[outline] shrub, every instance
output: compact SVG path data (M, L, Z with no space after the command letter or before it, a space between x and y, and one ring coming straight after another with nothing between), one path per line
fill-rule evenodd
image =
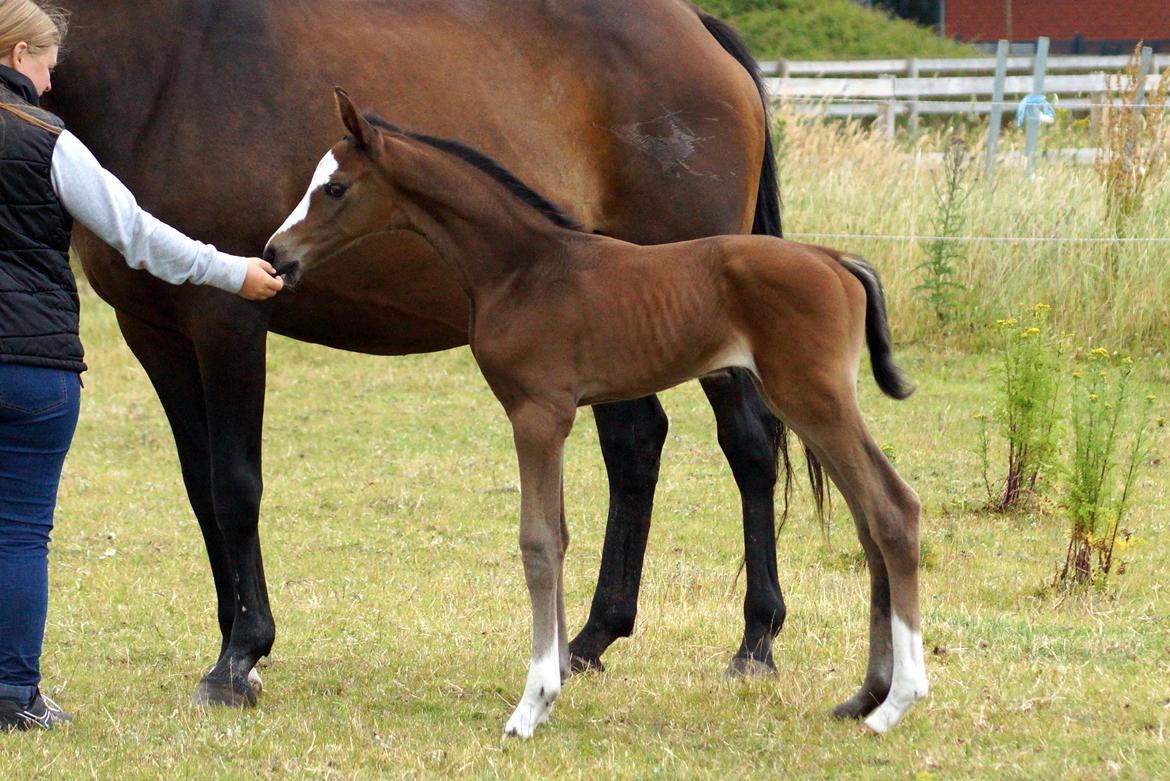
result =
M1067 472L1065 505L1071 520L1069 542L1064 563L1056 579L1057 583L1072 585L1103 583L1114 568L1114 559L1120 531L1123 544L1130 534L1121 527L1137 471L1149 450L1150 412L1155 397L1147 396L1141 414L1135 414L1130 384L1134 364L1132 359L1098 348L1085 352L1081 365L1074 371L1070 400L1072 437L1071 463ZM1127 442L1122 443L1127 431L1132 431Z
M998 370L1002 395L995 411L995 418L1008 445L1007 471L997 492L987 476L990 465L986 429L982 439L985 483L989 490L989 498L996 510L1005 511L1017 508L1028 498L1035 494L1040 475L1050 467L1055 448L1055 424L1057 420L1058 366L1061 354L1061 344L1048 327L1049 305L1036 304L1024 324L1015 318L997 321L1001 361Z

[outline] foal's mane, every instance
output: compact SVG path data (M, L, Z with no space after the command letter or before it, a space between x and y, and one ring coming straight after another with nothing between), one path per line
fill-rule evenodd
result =
M492 158L480 151L461 142L405 130L375 114L367 113L365 117L371 124L381 129L413 139L455 156L488 175L521 201L540 212L555 225L568 230L583 231L583 226Z

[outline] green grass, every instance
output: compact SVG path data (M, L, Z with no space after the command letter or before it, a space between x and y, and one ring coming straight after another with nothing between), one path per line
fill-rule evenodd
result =
M278 637L259 710L203 712L187 702L218 646L211 583L197 529L182 491L169 432L147 379L118 337L111 310L84 290L84 327L91 365L76 444L66 466L52 558L52 601L45 656L46 689L76 713L76 725L59 733L0 736L0 778L552 777L601 778L1150 778L1170 775L1170 592L1170 529L1165 514L1170 477L1162 460L1145 469L1129 523L1139 531L1125 572L1108 590L1060 600L1041 591L1063 553L1064 523L1053 506L1017 518L983 513L973 413L989 403L988 358L940 349L903 348L900 356L921 387L908 403L882 399L863 374L863 404L876 436L923 498L928 567L922 577L930 694L892 734L878 740L828 714L860 682L864 665L867 581L840 501L833 515L831 545L823 540L804 490L779 543L780 573L791 615L776 648L778 676L748 681L725 681L721 674L740 637L742 587L737 493L716 443L710 412L693 382L663 396L671 419L637 629L607 654L608 672L571 679L550 722L527 744L500 740L501 728L522 688L529 647L528 609L516 540L517 482L507 423L465 350L396 359L369 358L271 338L263 535ZM567 564L568 609L573 630L583 622L597 569L604 524L605 482L590 414L584 411L567 453L567 502L573 541Z
M815 59L835 59L901 57L963 57L978 56L979 52L971 47L938 37L931 30L888 15L884 12L865 8L850 0L698 0L699 6L735 25L758 58Z
M942 329L922 294L913 291L923 278L919 266L926 257L926 242L859 238L815 238L810 240L866 255L881 271L889 296L894 330L902 339L926 343L953 342L967 349L981 346L994 320L1027 311L1034 303L1049 303L1053 327L1072 334L1075 343L1156 355L1170 350L1165 290L1170 290L1170 242L1170 178L1154 183L1129 236L1163 238L1161 243L1123 244L1115 268L1106 244L1053 242L1042 239L1092 239L1113 236L1105 211L1104 188L1092 167L1040 161L1033 177L1021 165L1001 164L993 180L978 176L969 200L964 235L976 237L1023 239L1006 243L993 240L965 244L966 260L957 262L954 280L962 285L955 322ZM777 116L785 232L893 236L930 236L937 208L932 192L942 167L925 161L923 156L946 147L950 126L937 128L913 141L904 133L895 142L860 123L830 123L782 109ZM1042 129L1041 148L1060 148L1078 133L1082 145L1089 145L1085 120L1072 121L1063 115L1054 134ZM961 119L955 124L982 172L986 121L970 124ZM1001 139L1001 150L1018 150L1023 144L1023 131L1010 127Z

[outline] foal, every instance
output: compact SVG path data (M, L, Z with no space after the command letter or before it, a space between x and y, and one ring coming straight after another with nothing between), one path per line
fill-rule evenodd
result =
M918 607L918 497L893 468L863 426L856 392L861 349L868 342L875 381L887 395L903 399L911 392L892 360L882 288L872 267L861 258L769 237L733 236L643 247L583 232L567 217L490 160L459 143L403 132L374 117L362 117L343 91L337 90L338 109L350 135L324 156L302 202L269 242L264 255L294 281L301 272L374 232L398 229L420 233L456 271L471 302L470 345L478 364L512 424L521 477L520 545L533 616L532 658L522 699L504 728L507 735L527 737L547 719L569 669L561 567L569 539L563 511L563 446L579 406L642 397L694 378L736 366L751 370L773 412L800 435L845 497L866 555L872 583L868 672L859 691L834 711L839 716L863 717L874 732L887 732L927 690Z

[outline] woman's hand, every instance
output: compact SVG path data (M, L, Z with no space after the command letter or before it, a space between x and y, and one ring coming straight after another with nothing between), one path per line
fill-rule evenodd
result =
M249 300L264 300L274 297L284 286L284 280L276 275L274 267L262 258L253 257L247 259L248 265L245 281L238 295Z

